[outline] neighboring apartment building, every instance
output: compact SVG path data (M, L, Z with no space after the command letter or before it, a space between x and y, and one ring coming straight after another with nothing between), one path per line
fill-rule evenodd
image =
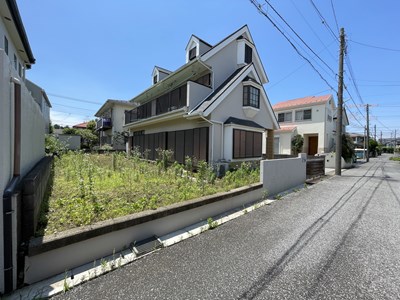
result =
M126 150L126 145L123 136L124 129L123 128L125 121L125 112L130 110L134 108L135 104L129 101L117 100L108 99L96 113L95 115L98 119L96 121L96 130L99 131L99 140L100 146L107 144L112 146L116 150Z
M0 114L0 195L4 195L5 191L11 182L16 182L30 171L44 155L45 120L39 105L32 96L25 83L25 70L30 68L35 61L15 0L2 0L0 4ZM10 254L16 251L11 233L12 221L15 216L15 210L11 209L9 201L1 200L0 206L0 294L15 288L16 278L16 268L10 259Z
M210 44L192 34L186 47L186 63L174 72L155 66L152 75L152 86L130 101L139 106L125 113L125 130L129 132L128 148L138 147L141 151L148 149L149 159L156 159L156 148L173 150L173 159L181 163L184 162L186 156L210 162L222 162L261 159L263 155L273 158L273 132L279 127L263 85L269 81L247 25L245 25L215 45Z
M25 81L26 86L31 93L31 94L34 99L38 104L41 110L43 117L45 121L45 133L48 134L50 133L50 127L51 123L50 116L50 108L52 107L48 97L44 89L43 89L34 83L27 79Z
M318 153L325 153L333 151L335 146L336 126L336 107L332 95L326 95L322 96L312 96L285 101L277 103L273 107L281 129L275 132L274 153L292 155L291 146L291 141L294 136L298 134L302 135L304 139L303 152L309 155L314 155ZM348 124L348 119L344 109L343 120L343 133L345 133L345 128Z

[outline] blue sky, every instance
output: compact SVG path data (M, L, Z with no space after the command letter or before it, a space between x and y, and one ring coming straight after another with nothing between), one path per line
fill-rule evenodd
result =
M365 125L365 104L371 104L371 129L376 125L377 137L390 137L396 128L399 137L400 118L400 40L398 36L400 0L354 0L350 1L338 0L268 0L271 5L322 60L318 59L291 31L264 0L258 0L262 7L286 33L302 54L307 57L326 81L322 80L309 64L299 56L285 38L257 9L249 0L211 0L195 1L173 0L168 1L96 0L17 0L24 25L37 63L27 73L27 77L45 89L53 105L52 116L53 124L71 125L90 119L106 99L130 99L150 86L153 67L157 65L173 71L185 63L185 47L192 33L213 45L245 24L249 27L270 81L265 88L272 104L282 101L312 95L333 94L336 100L337 80L339 44L333 35L339 35L334 15L339 27L345 27L347 42L347 52L345 70L345 80L348 91L344 94L351 125L347 131L362 132ZM358 92L350 78L355 79ZM321 16L327 21L322 24Z

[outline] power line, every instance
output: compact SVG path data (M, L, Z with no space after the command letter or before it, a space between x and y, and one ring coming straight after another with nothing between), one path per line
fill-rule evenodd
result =
M311 3L314 8L319 16L321 20L322 24L324 24L324 25L332 35L335 39L336 40L339 42L339 40L338 38L329 25L326 20L322 15L321 13L313 1L314 0L310 0Z
M364 104L364 102L359 91L356 81L354 73L350 59L350 58L347 52L347 57L346 64L349 70L350 75L349 77L353 84L357 95L361 103Z
M323 49L327 49L332 43L336 41L337 42L335 38L327 47L322 40L318 35L310 24L299 9L296 5L294 1L292 0L291 1L291 2L297 11L309 28L313 33L314 35L321 43L325 48ZM327 50L328 53L331 57L336 62L339 60L333 56L329 50Z
M268 15L262 8L261 4L260 4L255 0L250 0L251 3L257 8L259 12L267 18L271 23L283 36L289 43L300 57L307 61L314 70L327 85L333 90L337 92L322 75L311 62L309 59L304 56L292 42L285 34L276 24Z
M337 19L335 10L333 2L333 0L329 1L331 2L332 11L333 11L334 18L336 25L337 30L339 33L339 28Z
M52 104L56 106L60 106L68 108L83 110L89 111L93 112L95 110L91 109L80 108L78 107L71 106L55 103L53 102Z
M47 95L49 95L55 97L66 99L74 101L89 103L91 104L102 105L103 103L92 101L76 98L71 97L67 96L60 95L51 93L47 93Z
M383 47L379 46L372 45L360 42L359 42L352 40L348 39L353 43L357 44L367 47L374 48L383 50L396 52L400 52L400 49L396 49Z
M300 40L321 62L336 76L337 75L335 71L316 53L304 40L292 27L279 13L269 2L270 1L266 0L265 1L278 16L289 28Z

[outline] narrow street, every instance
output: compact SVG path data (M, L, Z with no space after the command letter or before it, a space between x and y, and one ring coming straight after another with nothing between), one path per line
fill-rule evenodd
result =
M343 173L341 177L332 177L310 187L286 196L280 200L212 230L173 246L154 253L129 265L75 288L54 298L59 299L400 299L400 163L388 160L389 155L384 155Z

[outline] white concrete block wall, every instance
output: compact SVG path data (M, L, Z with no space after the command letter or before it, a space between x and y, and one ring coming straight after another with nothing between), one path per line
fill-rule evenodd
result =
M267 190L269 195L274 195L303 184L306 180L306 167L307 157L305 153L301 153L297 158L266 160L261 161L260 179L263 183L263 188Z

